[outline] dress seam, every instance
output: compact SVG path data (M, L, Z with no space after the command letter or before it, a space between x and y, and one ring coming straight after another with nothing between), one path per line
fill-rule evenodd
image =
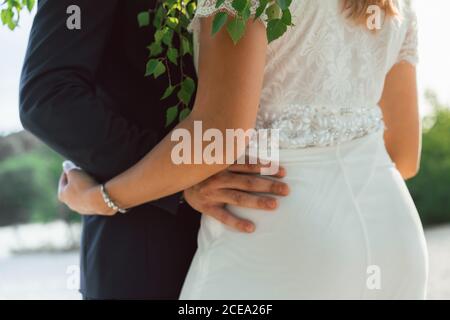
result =
M366 224L362 214L361 209L353 191L344 166L341 155L341 149L338 144L336 151L337 159L345 181L348 190L360 223L363 234L364 239L364 243L366 250L366 268L371 265L372 261L372 257L370 247L370 243L367 230ZM363 281L363 286L361 296L363 300L366 296L366 285L367 287L366 281ZM366 271L364 274L366 275Z

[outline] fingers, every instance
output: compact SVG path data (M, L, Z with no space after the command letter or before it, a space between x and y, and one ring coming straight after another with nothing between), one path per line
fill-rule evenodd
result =
M78 169L75 168L65 172L66 177L67 179L67 183L71 183L75 178L79 177L82 173L83 172L79 169Z
M248 193L235 190L225 189L218 192L215 198L219 202L246 208L266 210L274 210L278 207L278 203L276 199L271 197L259 195L255 195Z
M65 188L67 185L68 181L67 179L67 175L63 172L60 177L58 185L58 197L59 201L63 202L63 198Z
M248 192L263 193L271 194L281 196L286 196L290 193L289 187L286 183L276 180L264 178L260 176L240 174L236 174L228 172L217 178L215 182L217 184L217 188L224 189L236 189L242 191Z
M62 165L63 169L63 171L60 177L58 185L58 197L59 201L65 203L66 198L65 195L67 191L67 185L68 187L70 181L73 179L74 175L76 175L76 171L80 170L73 162L69 161L64 161Z
M216 219L225 225L240 232L248 233L252 233L255 231L255 227L252 222L245 219L241 219L235 216L231 213L222 207L212 207L208 215Z
M74 164L72 161L67 160L65 161L64 161L62 165L63 169L64 174L65 173L68 183L75 177L76 177L82 173L83 173L82 169Z
M256 174L261 174L261 170L264 168L268 168L272 165L270 164L266 165L258 164L250 164L246 162L246 164L235 164L229 167L228 170L229 171L237 173ZM281 178L282 178L286 176L286 171L284 167L279 166L278 170L276 174L272 175L272 177Z

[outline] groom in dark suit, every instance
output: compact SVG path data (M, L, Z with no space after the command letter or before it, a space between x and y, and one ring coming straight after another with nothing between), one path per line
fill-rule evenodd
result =
M24 126L58 152L81 167L101 183L129 168L154 147L168 131L164 128L165 107L177 101L160 101L168 82L164 76L156 79L144 77L147 47L155 31L138 27L137 14L155 6L156 0L121 1L115 0L40 0L36 17L32 29L22 74L20 96L20 115ZM180 195L174 195L133 209L126 214L112 217L84 216L81 252L81 292L86 299L177 299L196 247L196 240L200 215L186 204L180 205ZM77 5L81 10L81 28L69 29L66 24L68 6ZM241 195L227 202L252 207L271 207L261 199L246 197ZM189 193L194 207L207 214L210 199L196 197L198 186ZM195 79L191 57L186 56L185 72ZM213 184L205 182L203 188L220 189L221 174ZM248 183L241 190L254 191L252 185ZM239 179L238 174L228 176L227 184L231 179ZM247 178L256 187L259 181Z

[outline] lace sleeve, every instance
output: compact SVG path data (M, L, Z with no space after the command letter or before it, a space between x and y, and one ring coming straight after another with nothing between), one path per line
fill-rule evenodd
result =
M418 38L417 17L415 13L412 8L408 8L407 13L405 18L408 25L405 37L398 56L397 63L404 62L408 62L416 66L419 61L418 50Z
M234 15L236 12L232 5L233 0L225 0L223 4L217 9L216 6L217 0L198 0L197 8L195 15L188 28L191 32L195 32L199 31L200 23L200 18L207 17L214 15L218 12L225 11ZM259 0L250 0L250 7L251 15L255 14L260 2ZM266 26L266 15L262 14L259 18L260 22L261 20Z

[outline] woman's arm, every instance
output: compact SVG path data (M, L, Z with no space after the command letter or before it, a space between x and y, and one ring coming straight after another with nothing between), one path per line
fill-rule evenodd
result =
M247 130L254 127L263 82L267 42L265 26L259 21L248 23L246 33L238 44L234 45L225 29L211 37L212 18L203 18L201 24L199 62L199 79L197 96L192 113L173 130L187 129L194 138L194 121L201 121L204 131L211 128L220 130L224 137L226 129L240 129ZM172 142L169 134L150 152L139 162L134 166L108 182L105 187L113 200L120 206L124 208L130 208L186 189L227 168L228 164L217 164L211 165L203 164L188 165L184 164L178 165L174 164L171 158L172 149L178 142ZM104 207L98 187L90 192L89 201L98 206ZM234 160L239 154L240 150L233 149L233 156Z
M421 148L421 128L418 104L417 90L416 69L411 63L403 62L395 65L387 75L384 89L380 105L382 109L385 123L387 128L385 135L385 141L387 150L391 158L404 179L409 179L413 177L417 174L419 168Z

